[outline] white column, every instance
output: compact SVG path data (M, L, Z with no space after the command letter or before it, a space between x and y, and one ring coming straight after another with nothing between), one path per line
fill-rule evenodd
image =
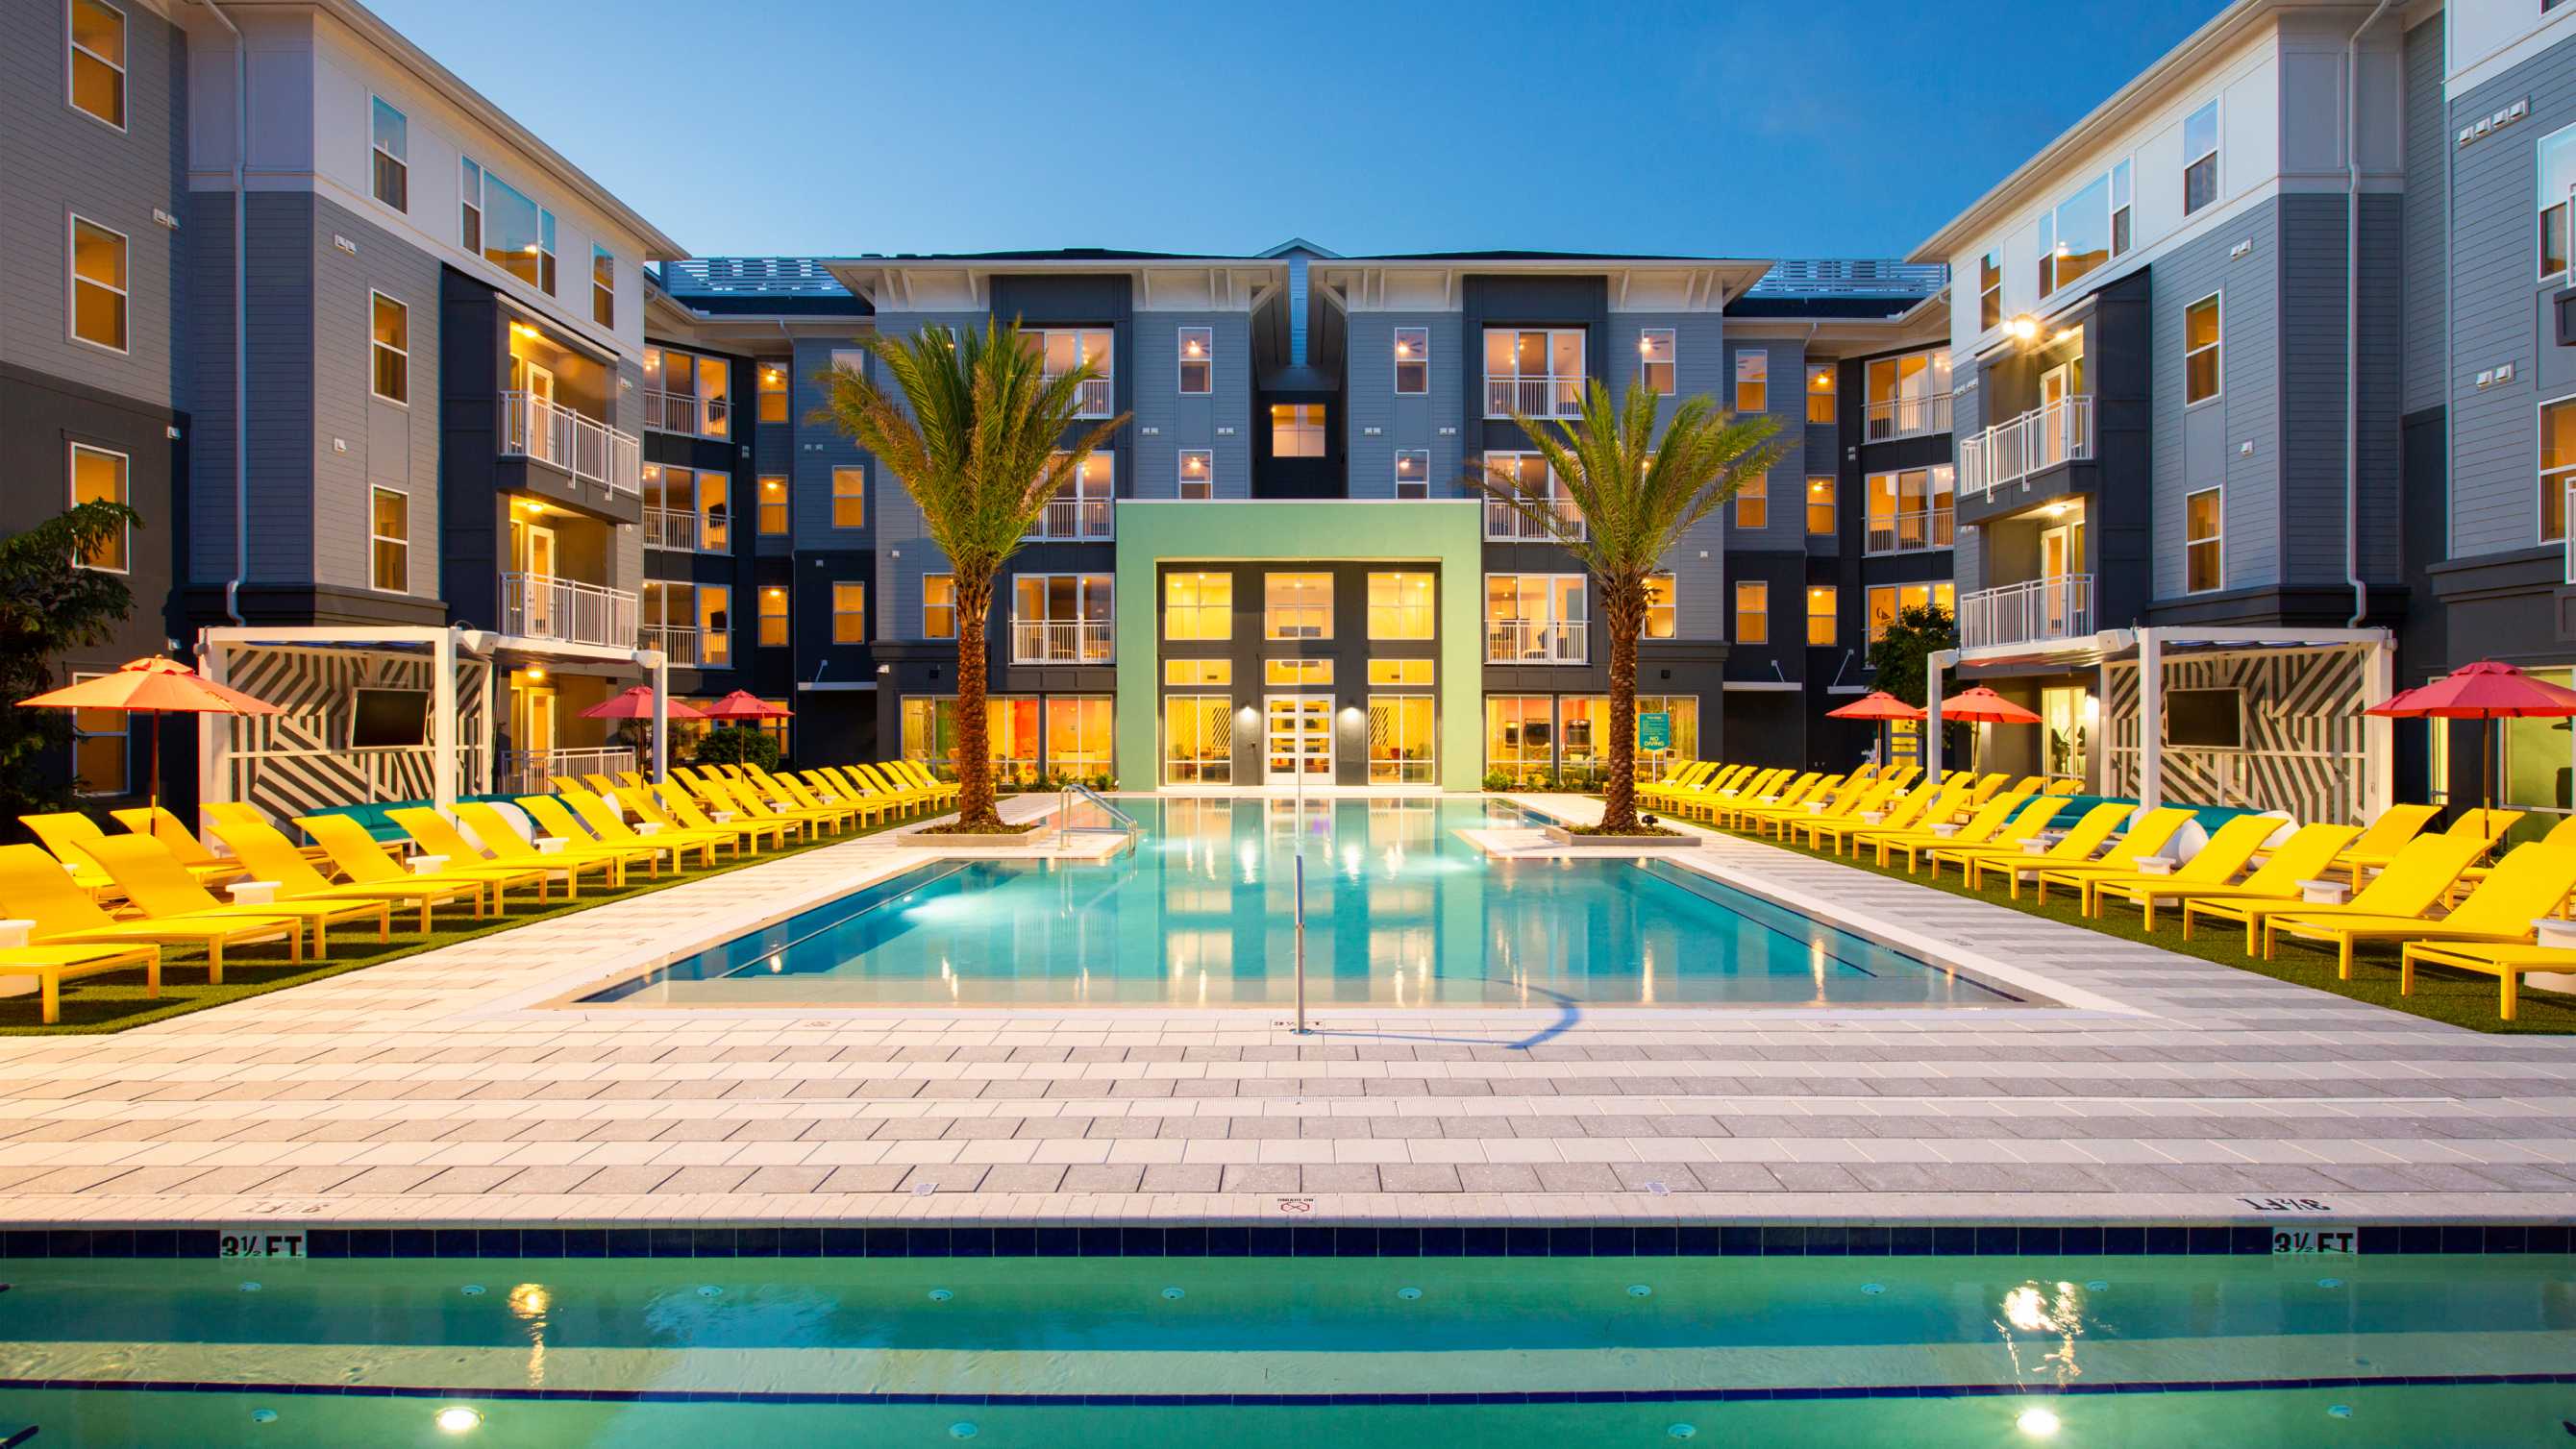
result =
M1943 692L1943 652L1935 652L1927 658L1927 718L1922 722L1925 771L1923 778L1926 782L1937 785L1943 774L1940 708Z
M441 811L451 811L458 795L458 743L456 729L456 644L453 630L440 629L434 634L430 752L431 756L433 805Z
M212 714L198 716L198 800L202 804L230 802L231 780L230 751L235 731L241 727L238 717ZM201 636L202 674L210 683L227 684L229 658L227 644ZM189 821L191 828L203 834L199 821Z
M2393 719L2363 714L2362 821L2374 820L2394 804ZM2395 648L2393 640L2385 639L2363 646L2361 707L2365 710L2383 703L2395 693ZM2434 728L2442 727L2441 722L2431 722Z
M483 664L481 696L482 704L482 732L480 742L482 765L478 787L480 793L493 793L497 770L495 751L498 735L494 712L497 668L493 660L487 657Z
M2138 745L2141 757L2140 778L2140 800L2142 808L2153 809L2161 806L2162 693L2160 640L2154 628L2142 628L2136 631L2138 644L2139 692Z
M668 778L667 742L668 724L667 664L665 657L657 655L652 671L652 691L653 709L651 722L650 767L653 780L660 781Z

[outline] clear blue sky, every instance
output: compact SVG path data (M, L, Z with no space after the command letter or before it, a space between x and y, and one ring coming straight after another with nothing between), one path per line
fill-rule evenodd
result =
M859 0L369 0L378 12L696 254L844 253L1092 245L1225 253L1256 251L1297 234L1344 254L1499 247L1755 256L1900 255L2219 9L2221 1L1801 0L1791 4L1516 4L1409 0L1284 5L864 3Z

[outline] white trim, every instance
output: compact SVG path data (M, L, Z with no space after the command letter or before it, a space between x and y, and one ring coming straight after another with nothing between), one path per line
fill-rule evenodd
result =
M2547 471L2543 465L2542 451L2545 446L2545 428L2541 426L2546 411L2553 406L2576 403L2576 390L2555 397L2542 399L2534 405L2533 481L2536 489L2531 497L2535 546L2563 544L2570 531L2563 516L2561 536L2555 539L2542 536L2540 528L2542 491L2538 486ZM2576 465L2570 465L2562 474L2561 491L2571 482L2576 482Z
M1729 379L1728 411L1739 415L1749 411L1767 413L1769 409L1769 348L1739 347L1734 354ZM1759 383L1763 390L1762 407L1747 410L1743 405L1743 389L1747 381L1745 363L1754 358L1760 358Z
M64 0L63 14L65 29L64 74L66 103L69 108L121 134L130 134L130 125L125 122L110 121L82 107L73 99L74 87L73 57L75 53L88 56L115 71L119 81L120 110L130 118L133 99L131 85L131 63L133 44L133 28L130 12L108 0L93 0L99 7L116 13L122 28L123 48L127 58L125 63L113 62L77 43L72 18L74 0Z
M2185 492L2183 498L2184 519L2183 538L2184 593L2188 595L2223 591L2226 586L2225 559L2225 486L2223 482ZM2219 556L2215 583L2205 588L2194 589L2190 583L2192 547L2198 542L2215 542ZM2217 532L2208 539L2194 540L2190 533L2192 500L2200 496L2213 493L2218 495Z
M921 610L920 638L924 640L955 640L957 636L957 600L953 573L926 573L921 576L920 604ZM936 578L949 580L949 601L944 607L948 610L950 623L947 632L935 633L930 630L928 616L932 606L929 599L929 580Z
M75 710L71 712L71 769L75 797L85 799L124 797L132 794L134 744L131 713L120 715L120 726L114 730L85 731L80 724L81 715L87 711ZM123 739L123 777L114 789L85 789L81 787L78 770L80 745L84 739L117 737ZM110 671L75 671L70 676L70 684L108 677Z
M1794 693L1803 691L1806 686L1800 681L1722 680L1722 692Z
M1557 403L1557 389L1568 382L1579 388L1589 385L1589 329L1581 326L1565 327L1487 325L1481 329L1480 369L1485 395L1479 413L1488 420L1507 420L1510 414L1491 410L1495 382L1512 383L1516 396L1521 385L1536 382L1548 388L1548 410L1528 414L1533 417L1559 418L1576 416L1580 409L1562 409ZM1517 337L1534 332L1546 338L1547 371L1535 374L1524 373L1519 369ZM1501 374L1493 373L1489 354L1491 336L1498 331L1514 337L1512 372ZM1574 374L1558 374L1553 367L1558 337L1569 335L1577 339L1580 350Z
M1394 500L1403 501L1425 501L1429 500L1430 472L1430 448L1396 448L1392 452ZM1418 457L1421 461L1421 477L1409 480L1403 476L1404 461L1409 457ZM1409 486L1415 486L1423 490L1417 498L1410 498L1402 491Z
M134 324L131 280L133 261L130 235L91 218L66 209L66 340L118 356L130 356ZM113 346L78 334L78 288L85 283L114 293L122 303L122 342ZM127 279L122 285L113 285L82 277L78 272L77 251L79 229L83 224L116 237L119 247L120 273Z
M866 627L868 614L867 580L835 579L830 581L827 615L828 625L827 645L835 647L863 646L870 642ZM839 621L853 611L841 608L841 591L844 587L858 589L858 610L859 629L857 638L845 641L839 637Z
M797 682L796 689L800 692L876 691L879 686L875 680L851 681L829 681L805 680Z
M2551 201L2543 202L2548 153L2553 143L2563 140L2576 141L2576 122L2570 122L2535 139L2532 155L2534 194L2534 218L2535 268L2547 260L2538 244L2538 219L2550 210L2562 208L2562 248L2576 252L2576 202L2564 192ZM2538 273L2534 285L2547 284L2555 280L2564 285L2571 269L2563 266L2557 270Z
M2178 216L2185 221L2225 199L2224 127L2226 122L2223 88L2206 102L2183 113L2176 125L2177 134L2188 144L2188 133L2192 120L2204 111L2212 113L2213 142L2210 149L2197 155L2185 154L2176 179L2180 188ZM2198 209L2191 206L2188 193L2190 171L2203 159L2212 161L2213 178L2210 201Z
M368 121L370 146L368 188L370 198L404 216L409 216L408 114L372 88L369 92ZM404 200L399 205L378 193L374 158L380 155L391 161L402 170ZM375 138L375 114L379 106L390 112L403 124L403 154L399 155L385 149Z
M408 344L408 303L376 289L370 287L370 310L368 322L368 338L369 386L371 398L408 408L410 350ZM380 349L391 352L402 359L404 396L396 397L380 392L377 385L376 352ZM401 313L403 342L399 347L390 346L376 336L375 319L376 306L379 302L392 305Z
M1176 390L1179 396L1212 396L1214 391L1214 364L1216 352L1213 327L1205 325L1188 325L1175 328ZM1194 389L1186 385L1187 370L1194 360L1204 366L1206 386ZM1201 334L1205 344L1204 355L1197 359L1190 358L1186 350L1192 333Z
M2226 312L2223 287L2185 303L2182 314L2183 368L2183 391L2186 412L2220 399L2225 395L2225 340ZM2190 398L2190 365L2196 353L2204 350L2215 354L2217 376L2211 393L2196 399ZM2191 312L2205 302L2216 303L2216 337L2206 348L2196 349L2191 345L2189 334Z
M591 319L594 325L615 331L617 262L616 253L594 237L590 264ZM598 277L598 265L603 258L609 263L609 276L604 288ZM606 295L608 316L604 318L599 315L603 291ZM756 424L758 395L756 390L754 416ZM728 405L731 401L730 380L728 376ZM755 363L755 386L757 390L757 363Z
M1394 326L1390 330L1390 360L1392 372L1392 396L1429 396L1430 365L1432 357L1431 328L1427 325ZM1406 333L1418 333L1420 340L1420 357L1412 359L1404 358L1398 350L1403 344ZM1408 389L1401 385L1405 366L1416 364L1421 368L1422 384L1419 388Z
M367 567L369 589L374 592L407 596L411 594L412 500L410 491L370 480L369 487ZM375 558L377 544L399 542L403 550L403 578L400 588L387 588L376 579ZM375 504L377 493L391 494L404 499L404 533L398 540L378 533Z
M829 488L826 527L843 533L867 528L866 469L862 462L842 465L832 465L827 482ZM839 521L839 503L854 498L859 504L860 518L857 523L844 524ZM844 473L856 475L859 485L855 493L845 495L839 491L839 482Z
M132 489L132 456L124 451L68 439L66 455L65 495L70 505L78 505L76 474L77 455L84 452L116 459L119 464L119 494L115 501L130 508ZM132 571L131 539L132 524L122 525L123 533L119 543L119 554L125 560L124 567L111 568L82 562L75 554L72 567L89 571L128 576Z
M1587 667L1593 662L1589 643L1591 624L1589 575L1581 572L1505 570L1488 570L1482 574L1483 592L1482 647L1483 662L1490 665L1545 667ZM1570 635L1579 630L1583 643L1582 658L1493 657L1495 626L1507 623L1552 628ZM1533 618L1525 614L1509 619L1496 618L1491 611L1494 605L1493 580L1513 580L1515 605L1527 602L1532 581L1540 583L1539 595L1549 608L1544 617ZM1556 614L1557 583L1572 579L1578 586L1570 597L1581 605L1580 616Z
M1727 642L1766 648L1775 647L1772 642L1770 599L1767 580L1755 579L1734 580L1727 596ZM1745 611L1742 606L1743 591L1749 588L1760 591L1763 603L1761 614L1764 623L1763 636L1759 639L1747 639L1742 636L1742 621Z
M559 258L550 234L557 219L555 213L537 198L495 174L491 166L460 150L460 164L474 166L476 175L475 195L465 198L460 170L460 206L471 206L476 214L476 246L464 246L462 209L459 214L459 246L487 270L529 286L535 293L560 306L562 301L555 286L547 284L546 263L557 262L555 282L560 282ZM539 260L535 278L522 278L490 259L488 248L492 223L488 203L488 190L496 184L532 206L537 214L536 242Z
M1215 454L1213 448L1183 448L1176 451L1175 497L1185 501L1206 501L1214 497L1216 484ZM1188 474L1189 461L1194 457L1203 460L1202 474L1194 481ZM1204 488L1204 494L1193 496L1188 490L1194 482Z
M1678 372L1679 354L1677 329L1670 326L1638 328L1638 382L1644 385L1654 361L1648 355L1648 340L1659 335L1664 339L1669 356L1661 363L1668 368L1669 386L1649 389L1658 397L1673 397L1678 395Z

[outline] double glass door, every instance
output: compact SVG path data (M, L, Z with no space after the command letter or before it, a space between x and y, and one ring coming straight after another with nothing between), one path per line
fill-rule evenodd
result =
M1329 784L1333 781L1332 698L1328 695L1270 695L1265 698L1265 736L1266 780L1270 783L1292 783L1302 778L1308 784Z

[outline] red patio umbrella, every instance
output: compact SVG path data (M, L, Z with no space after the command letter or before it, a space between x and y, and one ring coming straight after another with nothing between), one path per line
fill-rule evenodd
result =
M792 710L760 699L747 691L737 689L699 711L705 718L723 720L766 720L792 717Z
M1975 686L1943 700L1940 707L1942 719L1974 723L1990 723L2034 725L2042 721L2038 714L2005 698L1989 687ZM1972 745L1972 774L1978 771L1981 742Z
M1853 703L1828 712L1828 718L1871 720L1882 722L1882 743L1880 761L1882 768L1891 763L1892 747L1886 722L1898 720L1920 721L1926 717L1925 711L1882 690L1874 691Z
M126 663L115 672L21 700L22 707L111 710L128 713L147 713L152 717L149 803L157 807L160 770L159 745L159 717L169 712L265 715L283 712L276 706L203 678L182 663L156 655Z
M653 693L650 687L640 685L631 687L581 712L581 717L599 719L635 720L650 719L653 715ZM703 718L707 713L674 698L667 703L666 717L674 720Z
M2481 661L2461 667L2438 681L2399 693L2364 713L2393 718L2473 719L2487 722L2482 734L2484 808L2492 808L2495 764L2492 721L2498 718L2539 717L2576 717L2576 691L2533 678L2513 666L2491 661Z

